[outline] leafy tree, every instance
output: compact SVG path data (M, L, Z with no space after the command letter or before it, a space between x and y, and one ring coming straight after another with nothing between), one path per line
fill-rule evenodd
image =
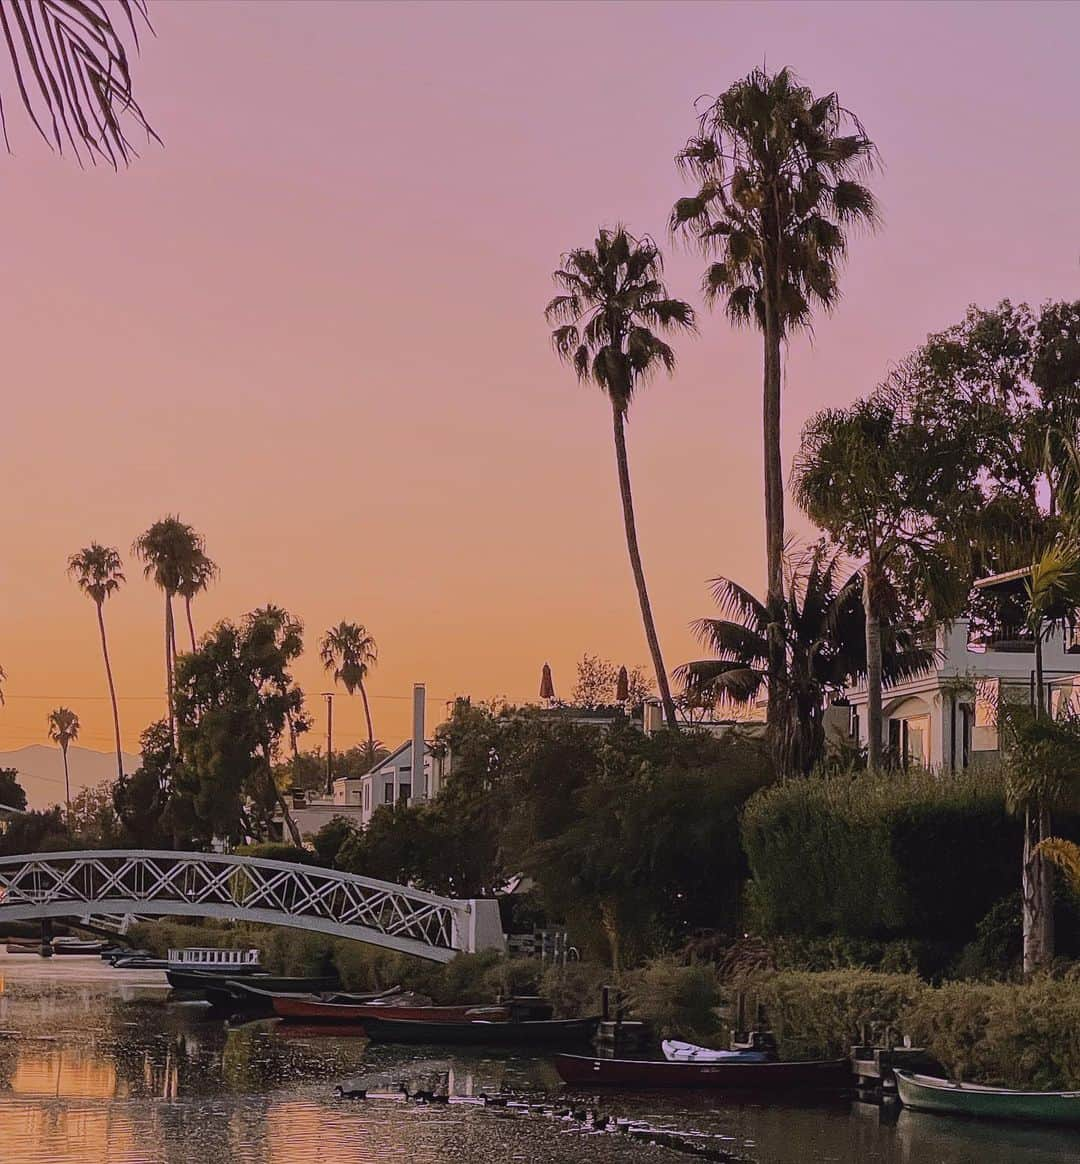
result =
M320 656L325 670L332 674L335 683L342 684L350 696L360 691L367 725L369 746L373 751L376 744L365 682L370 672L377 662L377 645L373 637L363 624L342 622L325 633L320 646Z
M316 833L313 839L314 848L321 862L328 867L339 868L339 856L346 843L357 837L360 831L352 821L344 817L335 816Z
M858 573L844 579L842 556L820 544L790 561L790 578L782 611L781 638L785 648L785 664L777 681L769 665L771 613L765 604L735 582L722 577L712 580L713 595L720 608L720 619L701 619L694 625L700 639L714 651L715 658L688 663L677 670L691 696L715 702L723 697L750 702L766 690L770 705L775 704L772 745L777 771L782 775L808 774L821 759L824 748L824 711L830 697L841 695L850 682L866 673L866 642ZM883 672L892 679L919 673L932 663L932 652L919 646L907 628L895 627L884 634Z
M45 811L31 811L11 819L5 831L0 836L0 855L6 856L58 851L70 848L71 840L62 811L58 805Z
M282 638L278 623L265 617L250 615L239 625L224 620L205 636L198 650L179 659L176 673L180 763L169 808L175 825L205 843L216 834L234 842L266 834L276 806L280 810L295 844L303 843L287 804L273 778L273 765L290 717L303 715L303 694L293 682L289 668L303 650L299 634Z
M965 511L948 531L973 546L975 577L1026 566L1063 532L1069 515L1080 511L1077 501L1080 433L1080 301L1047 304L1039 311L1005 301L990 310L971 307L962 322L929 338L906 364L915 420L960 459L976 483L980 504L974 525ZM980 604L990 597L977 591L973 616L977 626L987 617ZM1022 603L1013 613L1019 623L1025 619Z
M70 832L72 804L70 790L68 759L68 746L78 738L80 727L79 719L76 713L62 705L49 713L47 721L48 725L48 738L60 746L63 758L67 819Z
M178 516L170 515L152 524L133 544L133 552L144 564L144 576L153 582L162 592L164 599L165 658L167 683L168 722L175 741L176 721L174 702L174 670L177 656L175 626L172 599L190 581L201 551L201 539L192 526L181 521Z
M25 791L18 781L19 773L16 768L0 768L0 805L25 811L27 804L27 799Z
M94 601L112 709L118 773L118 779L123 779L123 760L117 700L109 654L103 611L105 600L117 592L125 580L120 555L115 548L92 542L68 559L68 569L80 590Z
M876 225L877 202L863 181L875 164L876 150L857 118L842 106L835 92L817 98L786 67L773 74L757 68L701 111L696 132L677 155L677 164L699 185L696 195L678 200L671 215L671 229L693 237L710 261L703 282L708 301L722 300L729 318L736 324L757 326L764 339L763 430L770 660L771 684L779 686L786 655L781 633L783 618L784 493L781 458L781 346L791 333L811 327L815 307L831 310L839 298L838 271L846 252L848 231L859 224Z
M957 614L970 587L969 570L945 528L946 522L956 529L960 513L974 514L980 505L975 485L964 464L966 457L951 433L936 434L906 415L907 395L902 372L884 389L846 409L824 409L807 421L795 469L795 495L802 509L848 553L861 558L866 651L868 760L872 770L881 766L883 747L882 692L882 629L898 612L898 582L909 587L915 575L922 581L919 589L933 611L944 618Z
M172 734L167 721L162 720L148 726L140 736L141 764L135 773L119 778L113 786L113 805L123 831L124 845L134 848L155 849L172 847L178 838L174 838L167 809L172 790L175 762Z
M123 837L122 826L115 808L113 783L107 782L94 788L85 788L73 799L71 810L71 823L73 843L80 848L114 848L120 845Z
M612 406L617 469L628 550L647 641L668 726L677 731L677 719L654 621L638 545L625 436L625 423L634 394L661 367L670 374L675 368L675 354L659 333L694 330L694 312L687 303L669 296L663 280L663 259L658 247L649 237L635 238L621 225L612 230L601 228L592 247L567 252L553 278L563 291L548 303L544 316L556 326L551 336L557 356L572 365L580 381L594 383L608 398Z
M577 680L571 695L571 701L574 706L589 710L610 706L614 703L617 670L612 663L597 656L585 653L577 665Z
M104 0L6 0L0 7L0 20L17 89L29 117L44 139L60 153L68 146L79 162L104 160L115 168L135 153L125 133L122 118L129 118L150 137L156 138L134 96L124 35ZM126 0L121 6L131 39L138 45L136 19L148 24L145 0ZM7 123L0 103L0 129L8 146Z

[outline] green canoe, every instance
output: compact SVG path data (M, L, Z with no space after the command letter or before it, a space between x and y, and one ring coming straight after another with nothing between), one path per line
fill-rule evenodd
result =
M1036 1092L989 1087L966 1083L955 1083L944 1079L896 1070L895 1074L900 1099L905 1106L916 1110L1004 1120L1020 1120L1059 1124L1080 1124L1080 1092Z

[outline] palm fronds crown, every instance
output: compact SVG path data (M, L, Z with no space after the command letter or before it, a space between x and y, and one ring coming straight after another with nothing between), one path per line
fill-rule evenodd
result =
M694 329L694 310L683 301L670 297L663 281L663 258L656 244L650 237L635 238L622 226L600 230L592 247L572 250L563 256L561 266L552 276L563 291L548 303L544 315L553 324L552 343L559 357L572 365L580 381L592 381L608 395L619 412L626 413L638 385L661 367L670 373L675 367L675 353L660 333Z
M671 229L692 236L706 255L715 257L703 279L707 299L722 299L732 322L766 327L766 315L771 303L781 335L810 325L814 304L830 309L838 298L838 269L847 249L846 231L855 224L876 225L878 214L876 200L862 181L876 164L876 150L857 118L841 105L835 92L818 98L785 67L772 75L758 68L702 109L697 132L676 156L679 167L698 184L697 194L678 200L671 215Z
M74 579L78 587L98 605L117 592L125 580L120 556L117 548L109 547L92 541L89 545L68 558L68 572Z

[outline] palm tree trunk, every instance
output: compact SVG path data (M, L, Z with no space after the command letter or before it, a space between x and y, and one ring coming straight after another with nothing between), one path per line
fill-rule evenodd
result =
M882 652L880 618L878 612L879 583L876 566L869 561L863 575L863 604L864 608L867 668L867 709L868 765L871 771L879 770L882 763L883 741L882 685Z
M1050 870L1042 852L1037 848L1039 841L1050 835L1049 812L1029 807L1024 816L1024 841L1022 875L1023 968L1025 976L1048 967L1053 957L1054 939L1052 889Z
M120 729L118 714L118 706L107 643L107 639L103 615L103 603L99 602L96 605L102 649L111 701L118 768L118 779L123 780L124 776Z
M1050 868L1038 844L1051 835L1050 812L1039 804L1028 808L1025 813L1022 881L1023 970L1026 975L1048 967L1054 956L1053 888ZM1035 628L1035 716L1041 718L1044 714L1042 626L1040 621Z
M678 731L678 722L652 614L638 545L625 438L624 413L613 403L614 435L618 475L627 544L647 641L657 680L657 685L668 726L672 731Z
M174 646L173 623L171 601L171 595L166 589L165 594L165 655L167 679L167 710L170 735L174 748L176 744L176 725L174 705L174 677L173 668Z
M362 699L366 720L369 744L373 752L374 746L374 741L373 724L368 699L363 681L360 681L359 688Z
M192 613L192 600L189 594L184 597L185 604L186 618L190 636L192 654L197 650L195 633L193 624Z
M64 769L65 789L65 796L67 829L70 837L72 826L72 817L68 759L68 746L66 742L62 746L62 753Z
M776 693L782 689L786 663L783 632L783 607L784 603L783 562L785 529L783 479L781 451L781 330L772 297L766 289L765 300L763 400L763 444L767 581L766 605L769 613L768 642L768 675L769 703L767 709L767 720L772 735L780 713Z

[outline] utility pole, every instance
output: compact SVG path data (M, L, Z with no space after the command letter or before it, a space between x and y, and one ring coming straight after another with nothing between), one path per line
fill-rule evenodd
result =
M326 795L333 795L333 762L332 739L332 703L334 696L333 692L322 693L327 705L327 744L326 767Z

